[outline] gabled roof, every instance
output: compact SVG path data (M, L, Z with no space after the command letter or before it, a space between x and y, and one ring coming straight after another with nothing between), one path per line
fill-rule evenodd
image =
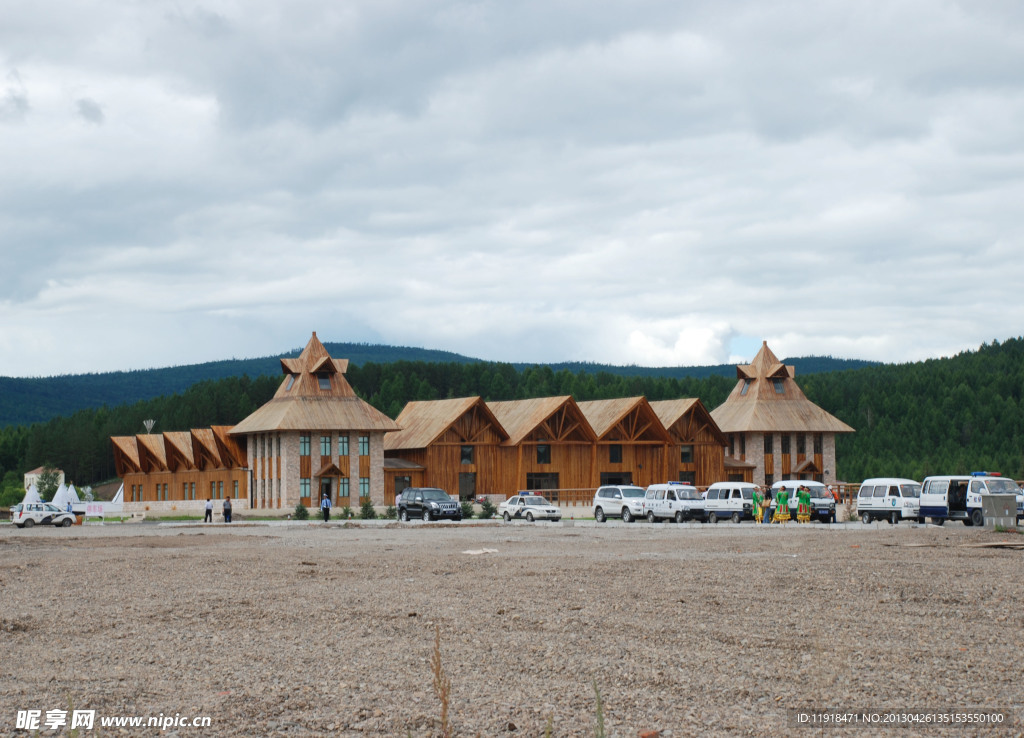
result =
M679 441L688 441L694 439L702 428L706 427L723 446L727 445L727 439L715 422L710 413L698 398L680 398L673 400L654 401L649 403L664 427Z
M485 426L491 427L503 441L507 437L507 433L480 396L469 397L430 401L414 401L407 404L395 421L400 430L388 433L384 440L384 451L392 451L427 448L468 414L476 414L478 422L474 424L479 431Z
M283 430L334 430L391 431L398 430L399 426L384 414L358 397L344 377L349 361L331 359L315 332L298 358L281 360L282 372L287 375L272 399L243 420L229 432L234 435Z
M544 440L553 441L579 440L592 442L596 440L596 435L582 412L571 396L552 397L508 401L490 402L486 404L508 434L509 438L503 445L516 446L528 438L531 434L543 436Z
M163 432L163 437L167 460L168 469L177 470L182 468L189 469L195 468L191 434L187 432Z
M710 414L723 433L758 431L824 432L841 433L855 432L853 428L808 400L794 380L795 368L781 364L765 343L751 364L737 366L738 382L726 401Z
M141 471L141 467L137 444L134 436L121 436L117 437L111 437L115 461L115 469L118 476L122 476L126 473L137 473Z
M580 409L593 429L599 441L617 441L634 442L643 440L669 443L673 440L644 396L637 397L589 401L577 403Z
M142 469L147 472L165 470L167 469L166 451L164 447L162 434L146 434L135 436L139 451L139 458Z

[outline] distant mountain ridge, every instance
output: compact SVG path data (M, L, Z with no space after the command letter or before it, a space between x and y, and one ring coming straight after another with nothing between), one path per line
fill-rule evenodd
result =
M246 359L234 359L164 368L33 378L0 377L0 427L44 422L55 417L68 416L81 409L116 406L183 392L198 382L247 375L251 377L280 374L280 359L297 356L301 351L301 347L274 356ZM498 364L446 351L374 344L325 342L325 346L331 355L360 366L370 363L385 364L399 361L441 363L477 363ZM687 367L652 367L607 365L587 362L540 363L511 363L518 371L533 366L548 366L554 371L567 370L573 373L606 373L629 377L703 378L710 376L734 376L734 364ZM862 368L880 363L818 356L784 360L797 368L797 375Z

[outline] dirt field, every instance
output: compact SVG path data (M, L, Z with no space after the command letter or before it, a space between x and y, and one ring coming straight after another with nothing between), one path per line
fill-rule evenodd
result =
M439 627L441 666L451 682L450 723L458 736L594 736L599 713L607 735L820 735L837 730L794 726L786 708L947 710L981 707L1010 711L1012 724L962 730L911 727L898 734L1021 735L1024 725L1021 655L1024 651L1024 551L967 546L1024 537L963 527L866 526L678 526L670 524L464 524L215 526L170 527L146 524L23 530L0 525L0 734L16 734L17 710L94 709L98 716L209 716L212 727L84 730L80 735L254 736L259 735L440 735L441 704L432 687L435 625ZM871 734L861 726L842 728L841 735Z

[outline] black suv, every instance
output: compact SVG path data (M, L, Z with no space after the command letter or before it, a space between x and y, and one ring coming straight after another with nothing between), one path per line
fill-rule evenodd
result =
M410 487L403 490L397 505L399 520L406 521L418 517L425 521L446 518L458 521L462 520L462 512L461 505L441 489Z

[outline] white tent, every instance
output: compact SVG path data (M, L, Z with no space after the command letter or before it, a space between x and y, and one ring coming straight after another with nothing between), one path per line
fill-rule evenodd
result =
M65 510L72 500L67 487L63 484L61 484L52 498L51 502L61 510ZM77 494L75 498L77 501Z
M69 485L67 493L69 498L72 503L80 503L81 501L73 484Z
M36 485L32 484L26 493L22 501L22 504L38 502L42 501L39 495Z

